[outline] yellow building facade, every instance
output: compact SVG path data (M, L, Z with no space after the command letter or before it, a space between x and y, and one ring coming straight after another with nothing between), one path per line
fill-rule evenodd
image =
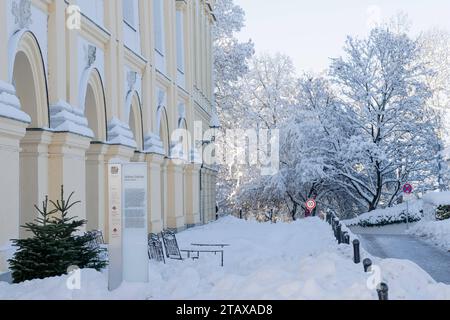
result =
M217 125L214 110L212 36L214 0L1 0L0 6L0 273L7 270L7 259L14 253L9 240L28 236L19 226L33 220L37 215L33 205L41 203L46 195L57 200L61 184L68 192L74 191L76 199L83 202L74 208L71 214L88 220L87 230L99 229L108 234L108 195L107 164L117 161L146 162L148 166L148 211L149 231L158 232L165 228L183 229L190 226L206 223L215 219L215 188L217 171L203 164L200 147L206 141L195 141L194 126L202 132ZM192 133L186 151L180 155L172 134L177 129L185 129Z

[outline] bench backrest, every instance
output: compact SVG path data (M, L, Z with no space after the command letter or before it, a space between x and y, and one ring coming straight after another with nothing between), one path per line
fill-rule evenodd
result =
M182 260L182 258L178 245L175 234L172 230L166 230L161 233L167 258L174 259Z
M94 231L89 231L84 234L90 237L91 241L89 241L88 246L93 249L98 248L102 245L104 244L104 240L102 232L98 230L92 230Z
M159 262L165 262L163 247L162 243L158 235L156 234L151 233L148 237L148 253L149 257L151 260L155 260Z

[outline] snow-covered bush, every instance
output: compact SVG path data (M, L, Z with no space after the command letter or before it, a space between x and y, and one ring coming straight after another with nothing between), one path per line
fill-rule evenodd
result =
M408 215L406 204L402 204L391 208L377 210L363 214L358 217L354 219L343 221L348 226L373 227L379 227L389 225L405 223L408 221L411 223L420 221L423 216L423 206L421 200L411 202L408 206Z
M423 196L424 208L424 213L426 220L431 221L438 219L441 214L444 219L446 213L444 209L450 205L450 192L430 192ZM441 210L438 209L441 208ZM448 215L448 210L447 213Z
M450 206L448 205L442 205L438 207L436 213L436 218L439 220L445 220L450 219Z

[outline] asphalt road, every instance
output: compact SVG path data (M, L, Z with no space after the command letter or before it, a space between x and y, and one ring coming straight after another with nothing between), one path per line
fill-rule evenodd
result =
M415 237L407 235L393 235L371 234L359 234L363 248L375 257L385 258L406 259L414 262L426 271L438 282L450 284L450 253L444 251Z

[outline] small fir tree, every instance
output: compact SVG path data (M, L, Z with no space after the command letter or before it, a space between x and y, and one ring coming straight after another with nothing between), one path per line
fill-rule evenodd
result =
M13 258L9 261L14 283L18 283L29 280L38 279L42 279L66 274L69 267L76 266L81 269L86 268L95 269L99 271L107 266L107 262L102 258L104 250L97 245L91 245L96 242L95 236L89 233L84 235L79 236L75 234L88 222L85 220L77 220L76 217L69 217L69 210L75 205L80 203L79 201L71 202L73 192L66 201L64 197L64 189L62 185L61 190L61 199L55 202L49 201L47 195L41 209L35 206L40 216L31 223L27 223L23 228L33 235L29 238L12 240L13 244L17 249ZM49 202L55 209L49 210Z

